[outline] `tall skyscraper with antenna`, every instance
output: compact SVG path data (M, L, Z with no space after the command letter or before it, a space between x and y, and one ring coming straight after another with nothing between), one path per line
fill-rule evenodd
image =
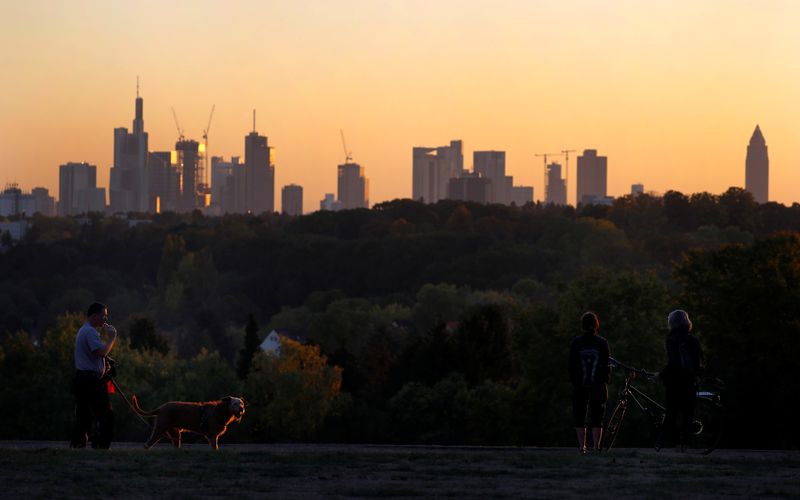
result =
M758 124L751 137L747 150L745 180L745 189L752 194L756 202L761 203L766 203L769 199L769 168L768 149L763 135Z
M147 169L148 151L148 134L144 132L143 111L143 100L139 94L139 84L137 79L137 93L135 103L135 115L132 133L128 133L128 129L122 127L114 129L114 162L110 172L110 208L112 212L127 212L131 211L146 212L152 210L149 193L149 181Z

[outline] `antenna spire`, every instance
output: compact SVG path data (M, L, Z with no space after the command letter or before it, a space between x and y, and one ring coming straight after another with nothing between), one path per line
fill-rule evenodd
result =
M253 132L256 132L256 109L253 109Z
M137 74L136 89L136 96L138 99L139 95L139 77Z

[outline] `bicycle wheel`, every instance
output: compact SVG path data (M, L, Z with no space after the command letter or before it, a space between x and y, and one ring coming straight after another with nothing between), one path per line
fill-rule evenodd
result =
M607 421L601 440L601 448L603 451L607 451L611 449L617 437L627 406L627 401L623 399L617 403L611 415Z
M694 418L692 425L692 432L691 445L695 452L706 455L714 451L719 443L725 424L724 408L721 402L719 394L709 391L699 391L697 397Z

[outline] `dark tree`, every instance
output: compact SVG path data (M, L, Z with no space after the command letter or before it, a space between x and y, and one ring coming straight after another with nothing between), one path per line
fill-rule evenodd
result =
M245 330L245 341L244 346L240 353L240 357L237 369L237 373L240 379L246 379L251 367L253 355L258 351L260 344L257 333L259 328L253 314L249 314L248 321Z
M130 337L131 347L138 350L147 350L156 351L166 355L169 351L169 345L167 341L157 330L154 322L150 317L143 316L134 319L130 327Z

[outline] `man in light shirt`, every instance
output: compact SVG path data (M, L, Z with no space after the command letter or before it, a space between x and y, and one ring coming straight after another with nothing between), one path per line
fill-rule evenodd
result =
M85 448L90 436L93 448L106 449L110 447L113 431L114 419L108 395L106 380L103 378L108 368L106 357L115 345L117 334L115 328L108 323L108 308L100 303L93 303L88 308L86 321L79 330L76 336L74 359L76 371L72 389L76 402L75 418L70 447L75 448ZM108 342L103 342L100 335L101 331L108 336Z

